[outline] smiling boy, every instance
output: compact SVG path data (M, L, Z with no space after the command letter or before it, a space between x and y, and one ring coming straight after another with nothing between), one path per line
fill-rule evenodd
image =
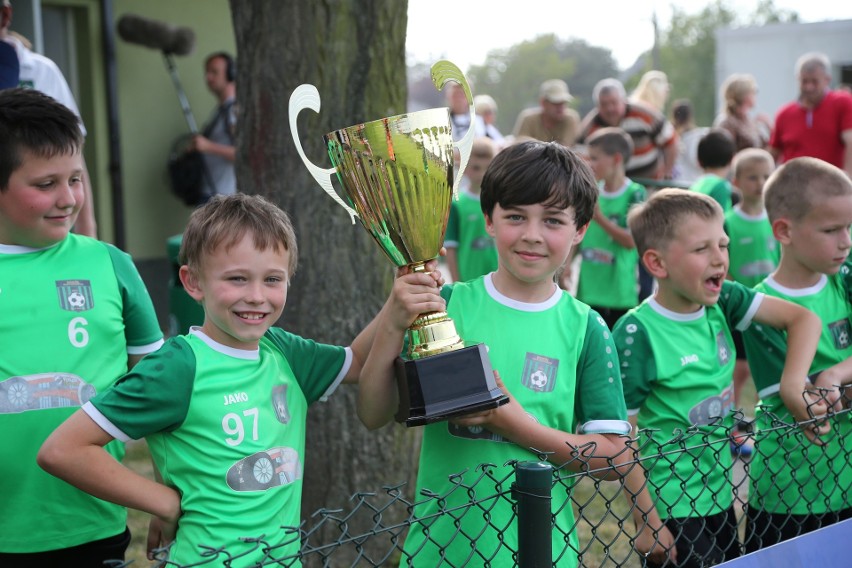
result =
M148 512L161 521L163 546L174 540L169 552L169 561L182 566L204 561L202 545L224 546L227 553L249 563L265 559L262 545L240 539L265 537L264 543L274 547L278 558L298 553L299 543L281 528L299 526L307 405L330 396L341 382L355 382L372 341L374 325L367 326L348 348L316 343L272 326L283 313L289 284L297 265L297 246L292 226L285 212L261 197L237 194L213 199L192 214L182 240L180 279L189 294L202 304L206 316L202 326L170 340L156 353L149 356L112 388L91 400L50 436L39 454L39 464L51 473L98 497ZM154 482L117 463L105 461L102 446L114 438L125 440L145 437L162 480ZM434 290L441 273L402 275L394 287L431 281L432 286L385 309L410 315L443 309L444 302ZM226 554L214 560L218 567L227 559Z
M447 310L462 337L469 342L482 342L488 347L490 360L510 395L510 402L497 409L424 427L417 487L418 493L428 489L443 498L422 502L415 513L426 521L413 524L406 539L403 561L413 566L435 566L439 564L509 566L518 550L516 522L509 499L489 500L510 487L489 476L479 479L474 488L457 491L460 480L452 475L465 470L473 477L482 463L503 464L510 460L536 459L539 453L552 452L547 459L573 470L603 468L603 475L614 473L607 467L624 453L625 434L629 433L614 346L607 326L598 314L555 285L555 275L585 233L597 200L597 187L589 167L571 151L557 143L531 141L508 147L499 153L489 167L482 182L481 204L489 234L494 237L500 262L497 271L473 281L445 286L441 294L448 299ZM359 390L359 415L368 427L376 428L390 421L396 409L397 395L392 363L401 350L407 321L380 320ZM572 508L554 499L553 556L560 566L576 566L578 550ZM487 514L478 514L478 507L467 508L473 498L487 500ZM460 507L455 514L433 517L440 509ZM576 448L588 444L580 458L573 453Z
M753 321L788 331L789 349L782 376L797 377L806 375L819 336L819 320L811 312L788 302L772 298L725 279L728 269L728 236L724 233L722 208L712 197L692 191L664 189L630 211L628 222L643 263L659 284L656 293L624 316L614 328L628 412L640 431L640 446L671 455L641 464L649 471L647 485L642 467L633 468L625 483L635 502L633 516L638 532L634 547L648 556L648 566L660 566L668 559L680 566L706 566L734 558L740 555L731 481L731 457L727 442L731 427L732 379L735 357L731 329L747 329ZM677 430L698 429L685 452L682 443L667 443Z

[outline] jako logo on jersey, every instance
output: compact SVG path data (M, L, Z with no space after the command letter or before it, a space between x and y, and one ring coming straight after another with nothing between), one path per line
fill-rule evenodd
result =
M697 354L691 354L689 355L681 356L680 360L682 366L686 366L688 364L694 363L698 363L699 359Z
M544 356L527 352L524 367L522 374L522 384L532 390L540 392L550 392L554 390L555 383L559 362L559 360Z
M64 310L78 312L89 310L94 307L93 294L91 284L89 280L63 280L55 282L57 289L60 307Z
M228 405L241 402L248 402L249 399L247 394L244 392L240 392L238 393L224 395L224 405Z

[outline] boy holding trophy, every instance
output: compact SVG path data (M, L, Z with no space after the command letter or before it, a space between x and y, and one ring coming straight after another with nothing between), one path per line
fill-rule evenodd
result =
M630 428L627 419L616 350L609 330L599 315L555 285L555 275L584 236L596 204L598 190L592 172L580 158L560 144L531 141L509 147L497 155L482 180L481 205L488 233L495 239L499 260L498 270L476 280L444 287L440 293L447 301L447 312L467 342L484 342L502 388L511 398L505 406L425 426L420 460L417 493L427 489L441 496L441 508L451 509L478 500L509 490L489 475L461 491L448 477L466 469L472 473L482 463L503 464L510 460L529 460L548 452L551 463L574 470L605 468L614 462L621 462ZM461 565L467 562L510 565L517 546L511 501L500 498L486 502L487 513L476 515L471 508L458 520L456 515L431 516L439 510L437 498L416 508L415 516L430 519L412 526L406 540L404 560L411 565L433 566L444 562ZM375 339L364 368L359 388L358 414L369 428L378 428L393 419L398 399L393 363L402 348L406 327L412 323L386 311L378 317ZM567 542L560 530L553 530L553 555L563 565L576 565L576 534ZM557 502L556 525L567 529L574 526L573 511ZM405 290L400 283L392 294L392 301Z

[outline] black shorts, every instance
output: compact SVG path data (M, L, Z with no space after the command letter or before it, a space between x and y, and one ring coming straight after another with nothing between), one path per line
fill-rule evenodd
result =
M623 315L627 313L628 309L607 308L598 306L589 306L595 311L599 313L606 323L609 329L612 330L617 322Z
M671 518L666 520L665 524L674 537L677 552L678 568L701 568L714 565L737 558L741 555L737 532L737 522L733 506L726 511L705 517ZM645 564L650 568L660 568L664 566L672 568L672 564L657 564L650 561Z
M852 508L848 508L838 512L828 512L821 514L813 514L799 515L780 513L775 514L748 507L746 517L745 547L747 554L833 524L842 521L852 518Z
M83 568L104 568L106 560L124 560L126 551L130 543L131 535L130 530L126 527L124 532L115 536L67 548L35 553L0 553L0 566L6 566L18 568L62 568L66 567Z

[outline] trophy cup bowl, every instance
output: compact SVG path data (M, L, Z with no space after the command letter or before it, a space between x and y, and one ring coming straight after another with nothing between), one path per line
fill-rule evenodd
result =
M305 155L297 133L296 120L300 111L307 107L319 113L320 101L316 87L301 84L291 95L289 111L291 132L299 154L311 174L324 190L362 224L386 256L397 267L408 266L414 271L425 271L425 262L437 257L443 242L451 204L458 183L469 158L474 134L474 116L470 89L460 70L450 62L440 61L432 67L433 82L439 90L450 80L461 83L470 104L471 126L463 139L454 144L449 108L436 108L388 117L330 132L323 137L334 168L324 169L314 165ZM400 401L395 420L410 426L422 425L497 407L509 401L497 386L485 346L480 344L466 346L445 311L421 314L406 331L407 350L396 362L396 375ZM330 183L333 173L337 176L348 202L343 201ZM453 177L455 148L460 152L460 171Z

